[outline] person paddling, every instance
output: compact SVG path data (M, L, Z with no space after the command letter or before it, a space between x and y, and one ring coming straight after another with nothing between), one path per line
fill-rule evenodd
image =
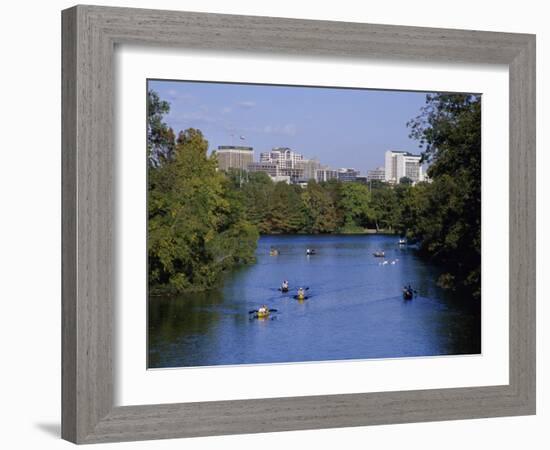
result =
M284 280L281 286L281 291L286 292L289 290L289 285L287 280Z

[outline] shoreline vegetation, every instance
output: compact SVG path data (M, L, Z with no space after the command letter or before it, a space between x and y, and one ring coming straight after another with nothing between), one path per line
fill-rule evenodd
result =
M390 184L372 181L370 185L332 180L320 183L311 180L305 187L272 181L265 173L234 170L223 172L218 170L215 152L208 156L208 143L200 130L191 128L176 134L162 121L170 108L169 103L160 99L154 91L149 90L147 96L148 208L148 275L149 295L176 295L180 293L203 291L216 286L223 273L237 266L253 263L259 235L282 234L396 234L417 244L418 252L443 267L445 272L438 281L439 285L476 298L480 297L481 172L481 97L468 94L427 94L425 107L408 124L411 138L419 142L431 182Z

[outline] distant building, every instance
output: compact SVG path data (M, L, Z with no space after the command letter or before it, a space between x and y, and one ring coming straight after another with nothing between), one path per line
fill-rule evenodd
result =
M360 176L360 172L352 168L342 168L338 170L338 180L342 182L352 182L356 181L357 176Z
M372 181L376 180L381 181L385 181L385 168L383 167L378 167L378 168L371 170L370 169L367 173L367 181Z
M275 182L283 181L289 183L296 183L303 178L304 170L301 168L280 168L276 163L268 162L254 162L248 164L247 169L250 172L264 172Z
M265 162L252 162L247 165L247 170L250 172L263 172L267 173L271 177L275 177L279 176L279 169L277 165L273 163Z
M300 168L296 167L298 168L285 168L279 169L279 175L286 176L290 178L291 183L297 183L302 180L304 179L304 168Z
M396 151L388 150L385 154L385 181L391 183L398 184L401 178L406 177L410 179L415 183L423 180L424 178L421 163L420 165L421 156L402 151Z
M296 167L303 169L303 181L307 181L311 179L316 179L316 174L317 170L321 168L319 161L314 159L301 159L296 162Z
M254 158L254 152L252 147L236 146L218 146L216 152L218 163L218 168L225 171L232 169L238 169L245 170L248 168L248 164L253 162Z
M320 182L324 182L335 179L335 180L338 179L338 172L339 171L328 168L321 168L323 169L318 169L316 172L316 181L320 183Z
M275 176L271 177L271 180L276 183L279 182L285 182L283 183L289 184L291 183L290 176L280 175Z
M273 149L269 152L262 152L260 155L260 162L267 163L275 163L279 168L284 169L293 169L298 167L298 163L304 160L304 156L300 154L293 151L287 147L278 147Z
M364 184L368 184L368 177L366 176L356 176L355 181L358 183Z

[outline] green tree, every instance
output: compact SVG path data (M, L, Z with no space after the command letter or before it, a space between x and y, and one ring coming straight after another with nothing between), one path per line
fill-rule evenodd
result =
M343 212L344 220L343 230L348 231L360 231L367 226L372 212L370 208L370 201L371 199L369 190L367 186L359 183L342 183L340 194L340 204Z
M443 264L448 271L440 278L441 284L454 289L466 290L476 297L480 297L481 237L481 97L477 95L463 94L439 94L427 96L425 106L418 117L409 122L412 137L418 140L423 151L423 160L432 163L427 172L433 182L430 186L422 186L419 191L427 198L409 198L410 203L407 207L416 218L416 222L406 217L404 221L408 223L408 234L419 241L422 251Z
M310 181L301 196L304 207L304 232L315 234L322 233L333 233L338 227L336 209L330 194L320 185L314 181Z
M252 261L258 236L257 229L244 218L244 210L240 200L229 187L228 179L218 171L216 158L207 156L208 144L199 130L189 129L179 135L172 159L149 170L148 229L148 255L150 293L174 293L192 290L202 290L214 286L221 273L235 265Z
M289 185L283 182L274 183L274 188L268 204L268 210L264 222L264 227L272 233L296 233L301 231L304 224L303 204L300 196L301 188L295 185Z
M147 143L148 161L149 165L155 167L160 165L165 161L170 160L173 156L175 141L174 131L166 125L162 118L170 111L170 106L168 102L160 100L158 94L152 90L148 90L147 95Z
M371 205L370 220L374 225L377 231L381 229L389 230L390 231L397 227L400 214L400 207L395 189L389 186L385 186L371 191Z
M262 172L254 172L248 174L246 181L243 185L237 179L234 185L242 192L246 213L247 219L258 227L260 233L266 234L271 232L269 220L271 198L275 187L275 183L273 183L267 174Z

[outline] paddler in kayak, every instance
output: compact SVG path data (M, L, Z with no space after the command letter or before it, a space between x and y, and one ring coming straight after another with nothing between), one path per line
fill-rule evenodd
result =
M284 292L288 292L289 288L289 284L287 280L284 280L280 288L281 291Z
M296 298L299 300L304 300L305 298L305 290L301 287L300 287L297 292Z
M269 307L268 309L267 305L263 305L259 307L256 314L258 318L263 318L268 316L270 312Z

